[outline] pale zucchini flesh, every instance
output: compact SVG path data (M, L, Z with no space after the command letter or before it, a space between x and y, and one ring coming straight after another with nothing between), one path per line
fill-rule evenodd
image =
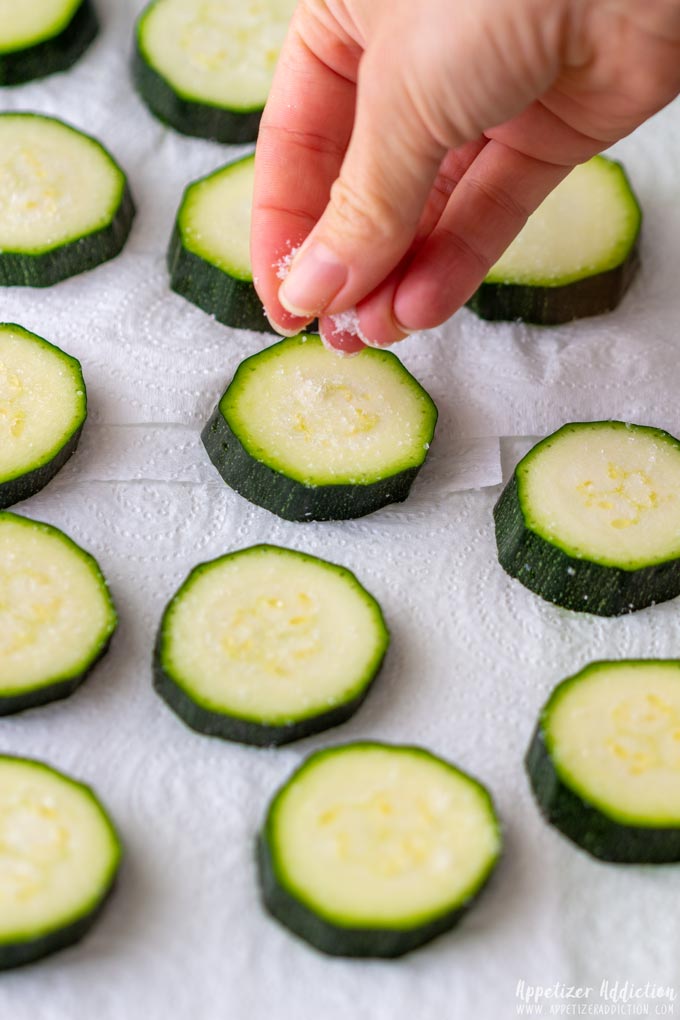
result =
M236 279L252 282L249 245L251 214L254 184L254 156L249 156L216 171L190 186L186 192L177 218L183 244L188 250Z
M251 0L238 4L228 1L206 3L202 0L154 0L143 12L137 23L133 71L137 89L153 114L180 132L228 143L255 141L278 57L296 0Z
M353 359L343 359L328 351L316 336L281 342L264 354L249 360L242 376L220 402L220 408L254 456L262 452L270 466L306 485L368 484L422 462L431 438L432 410L430 400L395 358L385 352L368 350Z
M91 789L40 762L7 756L0 756L0 918L0 970L29 963L81 939L94 922L113 885L121 857L120 841L109 817Z
M660 429L613 421L569 423L534 447L518 465L495 510L499 558L503 568L537 593L568 608L612 616L680 595L680 442Z
M254 156L249 156L230 164L189 185L185 191L169 246L167 261L172 289L227 326L266 332L273 331L253 284L249 247L251 211L254 182Z
M0 714L8 714L67 696L78 686L105 651L117 624L117 617L107 585L95 560L56 528L3 511L0 515Z
M0 509L37 492L46 484L74 451L87 413L86 390L79 362L45 340L15 324L0 324Z
M129 231L134 211L124 174L107 151L94 139L57 119L34 114L0 114L0 284L46 286L106 261L120 251Z
M596 661L557 686L543 709L527 759L530 778L540 806L549 821L587 851L604 859L628 863L680 861L680 660L649 660Z
M91 43L98 31L98 20L91 0L0 0L0 86L16 85L71 68Z
M23 0L19 3L15 0L0 0L0 54L19 50L54 37L64 30L81 4L81 0Z
M156 0L146 9L138 28L138 42L145 59L183 98L232 110L247 111L263 107L268 95L276 63L295 5L294 0L246 0L238 4L225 0L207 3L203 0Z
M194 569L166 609L160 629L156 658L156 685L159 692L188 724L200 731L249 743L274 744L296 739L344 721L361 703L379 670L389 639L380 607L350 571L317 558L280 547L261 545L232 553Z
M554 324L611 310L618 304L628 287L638 266L637 245L641 224L641 210L621 164L601 156L596 156L585 163L575 167L529 218L523 229L490 271L480 289L469 302L471 308L486 319L519 319L540 324Z
M242 363L202 435L205 446L225 481L250 500L292 520L355 518L406 498L413 479L426 458L436 423L437 411L432 399L392 353L368 348L352 359L343 359L326 349L318 336L302 335L280 342Z
M321 950L336 955L392 956L407 952L451 927L485 884L499 857L501 842L498 821L488 792L474 779L421 748L369 743L355 743L320 751L309 757L273 799L262 831L260 845L261 882L266 906L279 920Z

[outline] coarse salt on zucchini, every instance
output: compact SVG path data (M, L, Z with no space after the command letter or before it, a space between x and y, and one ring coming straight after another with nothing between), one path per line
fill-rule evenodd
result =
M680 660L649 660L596 661L557 686L543 710L527 756L527 769L539 806L549 822L588 852L603 859L625 863L660 863L680 860Z
M144 11L137 22L134 73L137 88L153 114L180 132L231 143L256 140L261 113L267 98L280 49L295 7L295 0L193 0L154 0Z
M6 715L69 696L82 682L106 650L117 624L117 616L104 578L95 560L57 528L3 511L0 515L0 715Z
M380 668L389 638L379 605L348 570L315 557L271 545L261 545L232 553L195 568L171 601L164 614L157 641L154 680L158 692L188 725L200 732L257 745L284 744L346 721L361 704Z
M614 421L569 423L535 446L518 465L494 511L499 560L504 569L537 594L564 607L607 616L630 612L680 595L680 442L660 429Z
M259 840L260 881L265 905L275 918L322 951L334 955L392 957L408 952L454 926L485 885L500 855L501 841L498 821L488 790L468 775L422 748L363 742L321 750L310 756L277 793L269 808Z
M609 311L617 307L631 282L639 265L637 245L641 224L641 211L624 170L620 164L600 155L573 169L529 218L523 229L490 271L468 305L484 319L519 320L538 324L556 324Z
M0 113L0 285L47 286L94 267L118 254L123 247L131 226L134 210L125 175L110 155L97 141L57 119L29 113Z
M113 824L97 797L89 787L38 761L2 755L0 764L0 970L27 964L80 940L94 924L113 887L121 856L121 845Z
M91 0L0 0L0 85L14 85L68 69L83 53L97 34L98 22Z
M50 481L75 450L87 414L87 404L85 386L79 362L42 338L14 324L0 324L0 508L4 508L34 494Z
M242 362L202 434L209 456L226 482L244 497L284 518L298 521L355 518L394 502L403 501L426 457L434 432L438 412L431 398L392 353L368 348L352 359L343 359L326 349L318 336L301 335L281 341Z

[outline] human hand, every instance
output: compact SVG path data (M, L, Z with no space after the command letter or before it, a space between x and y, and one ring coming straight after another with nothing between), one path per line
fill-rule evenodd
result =
M291 335L318 314L327 341L349 352L363 346L354 331L344 331L328 317L355 307L361 334L377 346L389 345L412 331L439 325L467 300L537 206L572 168L630 132L680 92L680 0L388 0L300 0L282 52L258 139L251 243L254 278L269 316L277 331ZM283 285L280 260L302 243Z

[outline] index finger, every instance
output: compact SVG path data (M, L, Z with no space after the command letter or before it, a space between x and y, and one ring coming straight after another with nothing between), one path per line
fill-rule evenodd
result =
M351 134L354 116L355 75L360 53L358 47L331 26L315 26L314 53L306 37L304 8L298 8L281 53L269 98L261 122L256 152L254 197L251 228L251 258L255 285L271 321L282 333L295 333L310 320L291 315L279 303L277 295L285 270L287 257L301 245L327 206L331 186L337 177Z

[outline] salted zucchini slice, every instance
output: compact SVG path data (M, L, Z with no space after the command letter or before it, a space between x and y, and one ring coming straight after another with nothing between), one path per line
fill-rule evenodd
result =
M78 361L44 339L15 324L0 324L0 508L5 508L36 493L48 483L75 451L87 413L87 398L81 367Z
M33 962L81 940L94 924L112 891L121 859L121 843L110 817L91 788L39 761L3 755L0 760L0 886L3 907L0 913L0 971Z
M522 231L492 268L482 285L467 304L482 318L493 320L522 320L529 323L553 325L614 310L621 301L639 266L638 243L642 217L640 208L624 169L619 163L602 156L597 156L575 168L530 217Z
M547 820L582 848L602 860L624 863L663 863L680 861L680 660L646 660L596 661L557 685L542 711L526 757L526 766L536 801Z
M45 287L90 269L116 256L121 250L128 236L134 215L134 206L124 172L99 142L57 119L30 113L0 113L0 285Z
M268 95L276 63L295 5L295 0L230 0L208 4L201 0L153 0L137 21L133 62L133 75L138 92L156 117L182 133L228 143L250 142L256 140L261 114Z
M379 605L349 570L301 552L270 545L257 545L195 567L171 601L163 615L155 651L154 682L158 692L189 727L206 734L260 746L278 745L301 738L347 721L363 701L382 663L390 639Z
M167 256L171 288L227 326L265 332L273 331L253 284L249 247L250 225L254 178L254 156L249 156L244 159L234 162L191 184L185 191L178 213Z
M276 919L321 951L334 955L361 957L397 957L425 943L454 926L486 884L501 852L500 827L489 792L477 781L444 760L419 747L357 742L316 752L310 756L277 793L270 806L259 837L258 850L261 891L265 906Z
M406 498L430 447L438 413L432 399L391 352L367 348L353 358L342 358L326 349L317 335L300 335L281 341L242 362L201 435L207 452L226 483L247 499L290 521L335 520L359 517Z
M541 597L566 608L604 616L621 615L680 595L680 441L660 429L614 421L569 423L539 443L520 462L494 509L499 562L505 571Z
M0 0L0 85L15 85L66 70L74 64L88 47L97 34L98 22L94 8L89 0Z
M7 715L69 696L83 681L107 649L117 623L117 616L106 582L96 561L57 528L7 512L0 512L0 715Z

